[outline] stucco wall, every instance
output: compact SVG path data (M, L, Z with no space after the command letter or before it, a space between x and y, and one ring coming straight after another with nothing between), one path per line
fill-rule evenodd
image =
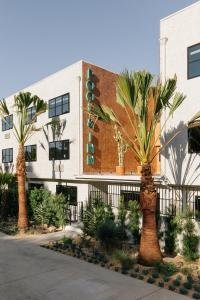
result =
M200 43L200 0L198 2L162 20L160 24L160 70L162 79L173 77L175 73L178 79L177 86L178 91L184 93L187 97L181 107L176 111L172 120L167 124L162 142L168 140L172 135L180 130L179 134L162 153L161 158L161 173L166 176L171 183L182 184L200 184L200 154L188 154L187 123L196 112L200 110L200 76L189 80L187 78L187 48L195 44ZM165 121L163 116L162 123Z

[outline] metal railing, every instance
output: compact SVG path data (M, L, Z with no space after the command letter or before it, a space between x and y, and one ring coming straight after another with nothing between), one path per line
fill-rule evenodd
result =
M158 196L158 208L161 215L167 215L171 214L182 213L188 205L193 213L193 218L200 220L200 186L173 185L156 184L156 188ZM121 197L123 197L126 205L129 200L135 200L139 201L140 187L140 183L126 184L128 183L110 183L98 182L100 183L90 184L89 187L89 199L93 199L97 198L109 204L113 207L118 208Z

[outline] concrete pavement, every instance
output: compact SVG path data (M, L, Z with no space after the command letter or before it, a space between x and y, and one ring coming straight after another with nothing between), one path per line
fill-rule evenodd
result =
M0 300L80 300L134 300L138 299L155 300L183 300L188 298L143 282L100 267L95 265L42 248L37 245L36 238L31 241L31 239L20 240L0 233Z

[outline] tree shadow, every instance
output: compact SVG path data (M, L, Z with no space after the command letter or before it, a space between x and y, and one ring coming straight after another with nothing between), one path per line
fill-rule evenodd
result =
M161 155L168 161L169 169L171 174L164 174L164 180L170 184L171 183L170 176L176 185L193 185L200 174L200 163L196 164L194 171L191 173L190 171L193 166L194 168L195 161L198 154L193 153L193 154L188 153L188 139L187 126L181 121L178 126L171 129L164 133L161 139L161 144L164 145L177 134L177 136L161 151Z
M40 146L47 152L47 155L49 155L49 143L52 138L52 141L60 141L63 133L66 127L66 120L60 120L60 118L59 117L55 117L53 118L52 118L51 122L47 123L43 128L43 132L47 143L47 147L46 148L43 142L40 142ZM51 160L52 166L52 179L55 179L56 176L55 175L56 172L59 172L59 178L61 178L61 174L62 170L61 165L61 161L59 161L58 169L56 169L55 160L53 159Z

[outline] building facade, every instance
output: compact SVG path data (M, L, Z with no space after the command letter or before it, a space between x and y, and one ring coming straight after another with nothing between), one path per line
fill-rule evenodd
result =
M191 125L192 128L188 128L188 122L200 109L200 20L200 0L195 3L161 20L160 25L160 71L162 80L172 77L176 74L177 78L177 89L187 96L181 107L175 113L173 118L167 124L161 141L163 144L173 136L176 132L180 132L173 141L166 147L161 156L161 174L165 176L167 182L174 184L194 186L200 184L200 128L197 122ZM163 124L165 120L165 116L163 116Z
M116 102L116 93L115 82L117 74L83 61L80 61L43 79L24 89L23 92L31 92L47 102L47 111L38 117L36 123L36 127L43 127L43 129L35 134L30 138L25 146L27 181L29 188L42 186L49 189L53 192L61 192L66 193L67 197L76 202L85 201L88 199L88 190L89 186L100 182L104 183L109 182L106 186L106 191L108 191L114 182L123 182L126 184L134 181L138 181L140 177L137 173L137 163L132 152L128 150L125 156L125 176L116 176L116 166L118 165L117 150L117 145L114 139L114 134L113 130L110 126L94 118L91 114L92 104L96 102L103 104L108 104L114 108L119 114L124 123L126 121L126 117ZM16 113L13 109L13 104L14 94L5 99L11 114L7 118L5 123L2 119L2 124L0 132L1 147L0 158L4 170L11 169L14 173L17 153L17 144L13 130L13 123L17 124ZM34 114L34 107L30 107L28 113L30 119ZM156 162L153 166L154 173L156 174L159 163Z

